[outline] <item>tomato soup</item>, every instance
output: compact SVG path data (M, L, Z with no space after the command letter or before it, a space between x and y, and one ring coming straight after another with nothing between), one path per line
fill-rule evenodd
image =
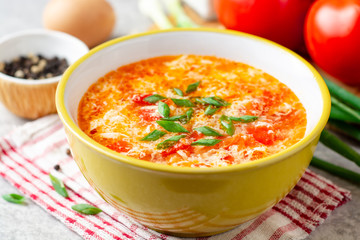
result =
M120 67L102 77L87 90L79 105L78 112L78 122L81 129L91 138L114 151L136 158L156 163L187 167L219 167L253 161L280 152L302 139L306 129L306 111L296 95L285 85L267 73L245 64L212 56L181 55L177 56L163 56L144 60Z

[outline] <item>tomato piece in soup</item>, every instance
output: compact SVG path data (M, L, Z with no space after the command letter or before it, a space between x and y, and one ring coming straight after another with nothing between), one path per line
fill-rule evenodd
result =
M152 103L144 101L144 99L152 95L153 94L136 94L132 96L131 99L134 103L141 105L154 105L154 103Z
M265 145L272 145L276 139L276 135L274 130L272 127L266 126L251 126L247 128L247 132L253 136L255 140Z
M120 140L117 141L106 146L107 147L117 152L126 152L130 150L131 148L130 144L124 141Z

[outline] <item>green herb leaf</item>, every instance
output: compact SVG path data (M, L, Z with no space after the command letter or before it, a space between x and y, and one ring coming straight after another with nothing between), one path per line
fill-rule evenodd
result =
M191 108L187 110L186 113L186 122L184 123L188 123L191 119L193 115L194 111L193 108Z
M196 145L209 146L213 146L219 143L220 142L222 141L218 139L200 139L196 141L190 144L192 145Z
M184 95L181 89L177 88L172 89L174 90L176 94L180 96L184 96Z
M213 105L218 107L227 106L231 104L227 102L226 101L218 97L206 97L201 99L208 104Z
M190 100L186 99L176 99L172 98L171 100L178 106L183 107L193 107L194 105Z
M26 198L23 196L16 194L12 193L10 194L6 194L2 195L2 198L7 201L12 203L19 204L23 204L25 202Z
M212 107L210 104L205 110L204 114L207 115L212 115L220 108L218 107Z
M167 116L168 118L170 114L170 110L169 106L165 103L160 101L158 104L158 110L161 115L162 116L166 118Z
M142 141L155 141L157 140L166 134L167 133L159 130L154 130L147 135L141 139L139 140Z
M224 136L222 135L215 130L211 128L206 126L202 126L202 127L195 128L193 129L205 135L206 136Z
M145 101L151 103L155 103L163 99L165 99L167 98L160 95L156 94L153 95L149 96L143 99L143 101Z
M72 209L80 213L88 215L95 215L101 212L102 212L102 210L91 205L87 204L76 204L71 207Z
M170 132L184 132L188 133L189 131L184 128L184 127L179 124L172 121L168 121L160 120L155 122L159 123L158 124L166 130Z
M186 116L184 113L183 115L179 115L165 118L160 119L162 120L169 121L176 121L186 118Z
M157 149L166 149L170 147L175 145L180 139L186 137L186 135L179 135L171 137L170 138L162 142L157 145Z
M200 81L196 82L192 84L191 84L187 87L186 94L196 91L196 90L200 83Z
M207 102L203 101L201 97L193 97L189 98L191 99L197 104L205 105L206 103Z
M228 118L234 121L242 122L243 123L247 123L252 122L258 119L258 117L257 116L246 115L239 117L235 117L231 116Z
M50 174L49 175L50 179L53 186L56 192L62 196L66 198L68 198L69 197L66 189L62 181Z
M234 124L233 124L232 120L228 117L224 115L223 114L220 118L220 122L222 127L226 132L228 135L232 136L234 134L235 130Z

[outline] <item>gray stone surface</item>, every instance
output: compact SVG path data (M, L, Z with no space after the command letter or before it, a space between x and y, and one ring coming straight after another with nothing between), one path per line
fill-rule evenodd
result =
M32 240L55 239L59 240L72 239L81 239L77 234L73 232L37 205L29 200L27 205L23 206L14 204L9 204L0 197L0 240ZM345 240L351 240L360 239L360 228L358 227L360 223L360 189L358 184L354 184L317 169L310 167L314 171L331 180L339 186L351 190L352 194L352 201L334 211L325 222L321 225L312 233L308 239L313 240L319 240L323 239L334 240L344 239ZM38 0L34 1L24 0L0 0L0 37L13 32L33 28L42 28L41 15L47 0ZM113 37L146 30L151 23L137 11L137 0L109 0L115 9L117 16L117 22ZM19 118L10 113L0 104L0 136L2 136L12 128L27 121ZM351 169L360 173L360 168L324 147L320 144L315 155ZM17 189L0 177L0 195L8 193L18 193ZM355 142L348 139L344 139L360 151L359 142Z

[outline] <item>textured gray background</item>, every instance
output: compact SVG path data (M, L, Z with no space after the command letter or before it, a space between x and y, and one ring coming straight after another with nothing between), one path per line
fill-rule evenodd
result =
M81 239L78 235L70 230L38 206L29 200L27 206L21 206L5 202L1 197L0 199L0 240L54 239L58 240L73 239ZM351 240L360 239L360 186L338 178L320 170L310 167L314 171L331 180L339 186L351 190L352 194L352 201L334 211L329 218L310 235L309 239L314 240L326 239L331 240L340 240L338 239ZM41 15L47 0L37 0L33 1L27 0L0 0L0 37L16 31L32 28L41 28L42 24ZM121 36L126 34L144 31L149 27L150 23L147 18L141 15L137 9L137 0L109 0L116 12L117 16L117 21L114 32L113 37ZM6 110L0 102L0 136L4 135L12 128L26 122L26 120L18 118ZM319 144L316 155L322 158L351 169L360 173L360 169L353 164ZM17 193L18 191L6 181L0 178L0 195L10 193ZM348 139L344 139L360 151L359 142L355 142Z

